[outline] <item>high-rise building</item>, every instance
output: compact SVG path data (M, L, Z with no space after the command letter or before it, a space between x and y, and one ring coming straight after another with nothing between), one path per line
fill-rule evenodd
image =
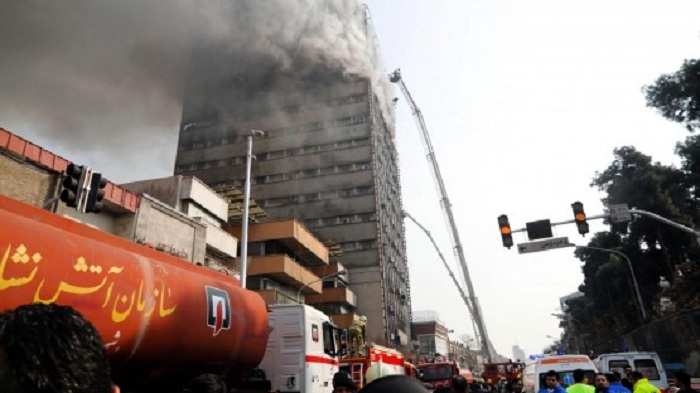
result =
M368 338L377 343L408 348L410 341L411 303L404 237L399 169L391 116L387 111L385 91L369 76L365 77L320 67L302 76L293 74L295 66L283 71L256 72L253 76L222 77L217 81L189 87L181 124L175 173L193 175L214 187L229 185L242 188L245 180L246 158L246 137L252 129L264 131L264 136L254 139L251 195L266 212L270 220L295 218L316 235L338 244L342 252L341 262L350 272L350 287L357 296L357 313L368 317Z
M518 345L513 345L512 349L513 355L513 356L512 360L515 362L519 361L521 362L525 362L526 356L525 351Z

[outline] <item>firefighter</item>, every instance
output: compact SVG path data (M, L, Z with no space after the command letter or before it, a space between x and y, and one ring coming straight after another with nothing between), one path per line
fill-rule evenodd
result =
M350 348L351 356L365 356L365 344L366 330L367 318L364 316L360 316L359 320L355 320L348 329L348 339Z

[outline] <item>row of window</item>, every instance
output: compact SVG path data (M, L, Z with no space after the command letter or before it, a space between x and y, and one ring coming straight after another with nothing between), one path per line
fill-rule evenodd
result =
M352 188L346 189L304 194L292 195L282 197L265 199L256 201L262 208L284 206L290 204L295 204L310 203L325 200L343 198L349 198L373 194L373 186L361 186Z
M345 242L339 243L340 247L343 252L347 252L369 250L377 248L377 243L376 239L370 239L368 240L355 241Z
M358 138L346 140L323 144L308 145L300 147L288 149L278 150L257 154L255 158L259 161L274 160L294 156L298 156L318 153L337 150L341 150L355 147L366 146L370 144L370 138Z
M320 106L335 106L350 105L362 102L366 102L368 97L366 93L360 93L346 96L336 97L327 100L319 98L318 101L310 101L303 103L293 103L281 107L276 111L271 111L269 107L258 103L252 103L249 105L241 105L240 103L232 107L227 111L227 115L231 118L235 118L238 122L258 118L275 116L280 112L290 114L300 112L303 108L307 110L312 110ZM186 132L198 128L206 127L212 120L207 122L201 121L193 121L182 125L182 130ZM201 112L203 118L214 119L219 119L219 110L210 107Z
M304 155L330 151L341 150L369 145L369 138L358 138L353 139L324 144L303 146L298 148L273 151L256 155L257 161L263 161L277 159L292 156ZM176 166L178 173L182 173L221 167L241 165L245 164L246 156L238 156L236 157L209 161ZM343 173L342 171L337 173Z
M266 184L291 180L315 178L321 176L348 173L369 170L371 167L371 162L367 161L326 167L321 168L309 169L286 173L281 173L255 177L252 182L254 184Z
M337 225L361 223L371 222L376 221L376 213L372 212L368 213L361 213L346 215L342 215L331 217L326 217L304 220L304 224L307 228L312 229L329 226Z
M358 124L362 124L367 122L367 117L363 114L348 116L327 121L317 121L295 126L269 130L264 130L264 138L269 139L310 132L326 130L334 128L341 128ZM230 129L222 136L206 138L204 135L194 137L193 140L186 140L190 138L180 138L180 143L178 147L179 151L203 149L216 146L240 143L244 143L248 131L242 132L235 129ZM215 124L211 121L209 124Z

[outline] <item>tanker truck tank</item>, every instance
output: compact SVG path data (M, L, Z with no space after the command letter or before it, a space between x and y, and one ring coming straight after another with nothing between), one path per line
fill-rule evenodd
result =
M31 206L0 195L0 311L33 302L56 303L72 306L86 316L99 330L111 359L115 381L125 386L166 376L183 378L205 372L230 376L244 374L257 366L265 353L268 336L268 318L266 305L258 294L241 288L238 280Z

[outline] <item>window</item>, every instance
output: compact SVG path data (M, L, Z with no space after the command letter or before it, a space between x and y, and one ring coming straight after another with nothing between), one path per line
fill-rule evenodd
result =
M335 167L326 167L320 169L320 175L330 175L335 173Z
M659 373L654 360L652 359L634 359L634 369L638 371L644 375L644 377L650 380L659 380L660 378Z
M608 363L608 369L612 372L616 371L620 373L621 377L625 375L624 370L624 368L629 366L629 362L627 360L623 359L618 359L616 360L609 360Z
M314 324L312 324L312 330L311 328L312 334L312 339L314 342L318 342L319 340L319 334L318 325Z
M324 353L325 353L333 357L335 357L338 351L337 345L338 341L337 336L337 330L332 328L334 327L326 322L323 325L323 331Z

